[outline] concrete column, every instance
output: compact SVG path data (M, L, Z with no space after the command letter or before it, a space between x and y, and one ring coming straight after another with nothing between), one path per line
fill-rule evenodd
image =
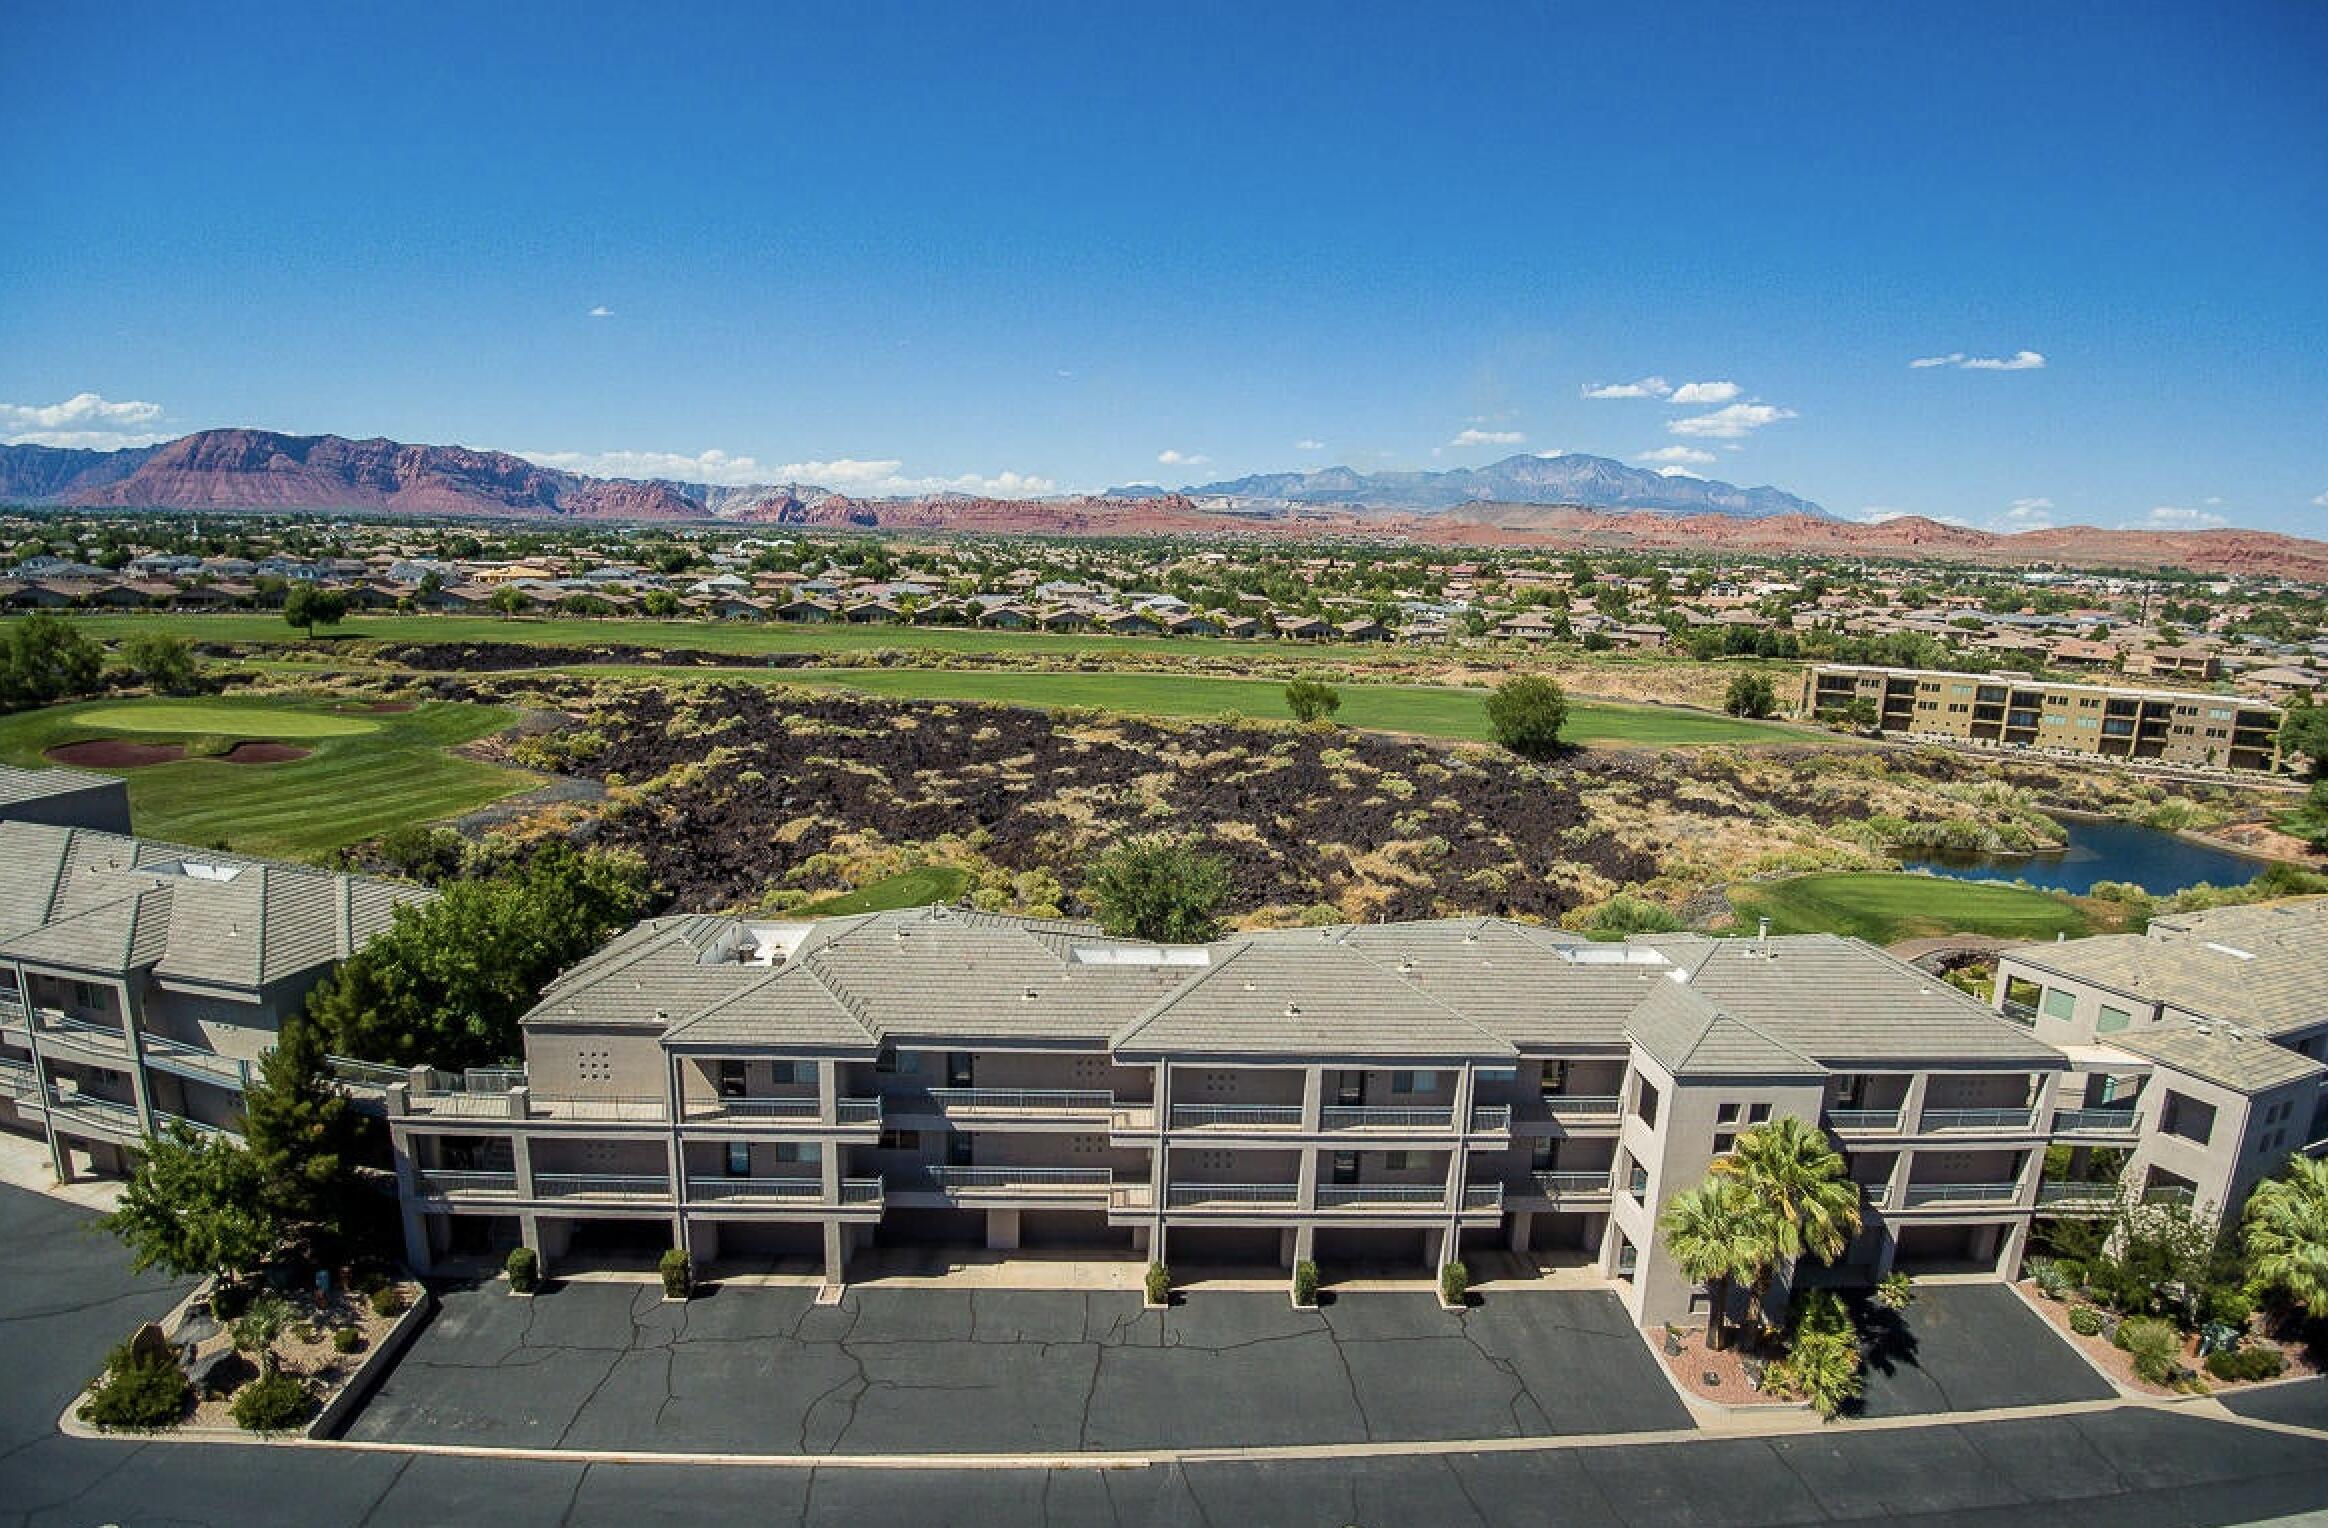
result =
M1317 1190L1320 1176L1319 1163L1320 1155L1332 1149L1313 1145L1304 1145L1297 1150L1297 1208L1304 1213L1313 1212L1317 1206Z
M989 1250L1016 1250L1020 1244L1020 1212L1014 1209L995 1209L987 1211L986 1224L986 1245Z
M838 1091L837 1062L823 1058L815 1063L816 1070L819 1123L835 1127L838 1123Z
M433 1255L427 1223L428 1217L408 1200L400 1207L406 1264L416 1273L427 1274L433 1270Z
M1533 1211L1522 1210L1512 1212L1508 1218L1506 1245L1508 1250L1515 1254L1524 1254L1528 1252L1532 1234Z
M847 1244L844 1227L838 1220L828 1219L822 1222L824 1264L824 1283L837 1288L845 1283Z
M822 1202L835 1207L840 1203L843 1172L842 1150L838 1140L825 1139L816 1142Z
M155 1132L150 1084L146 1073L139 1019L140 1006L124 980L110 983L118 998L134 1098L142 1130L151 1137Z
M1323 1087L1323 1067L1304 1068L1301 1127L1305 1134L1317 1134L1322 1128Z
M1920 1133L1921 1116L1930 1075L1921 1071L1911 1075L1902 1103L1901 1129L1904 1134Z
M525 1132L513 1132L511 1142L516 1193L521 1202L535 1199L535 1189L530 1137Z
M1315 1261L1315 1239L1316 1229L1314 1225L1305 1223L1292 1228L1292 1261L1297 1263L1303 1261Z

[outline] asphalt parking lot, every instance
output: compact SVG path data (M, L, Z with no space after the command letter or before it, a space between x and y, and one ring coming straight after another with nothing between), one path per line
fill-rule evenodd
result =
M1893 1314L1855 1300L1854 1312L1869 1343L1864 1393L1854 1415L1890 1417L2105 1399L2115 1392L2055 1331L2006 1287L1992 1283L1919 1285L1916 1299L1905 1312Z
M1294 1312L1280 1294L1200 1290L1167 1313L1143 1312L1135 1294L1057 1291L861 1289L822 1309L804 1288L725 1288L680 1306L639 1285L578 1282L524 1301L493 1285L441 1290L442 1309L347 1434L363 1441L474 1442L600 1450L775 1453L1042 1452L1401 1441L1684 1429L1691 1421L1613 1297L1599 1291L1500 1293L1460 1316L1443 1312L1428 1292L1345 1294L1317 1312Z

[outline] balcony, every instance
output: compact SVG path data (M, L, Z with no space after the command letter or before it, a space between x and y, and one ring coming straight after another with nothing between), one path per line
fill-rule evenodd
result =
M683 1106L687 1123L717 1123L734 1126L809 1129L822 1125L820 1100L814 1095L795 1096L723 1097L687 1100ZM876 1097L835 1099L835 1126L840 1127L877 1127L883 1118L883 1099Z
M452 1199L485 1198L513 1198L517 1192L517 1180L514 1171L491 1171L428 1169L415 1174L416 1190L425 1197Z
M1189 1105L1173 1104L1168 1112L1172 1129L1207 1129L1230 1131L1253 1129L1272 1130L1298 1130L1302 1122L1303 1109L1298 1105Z
M823 1198L822 1177L806 1176L778 1177L688 1177L687 1194L691 1203L786 1204L819 1204Z
M2018 1196L2020 1187L2017 1182L1909 1184L1905 1192L1905 1207L1911 1209L1931 1208L1953 1205L2010 1205Z
M1175 1209L1239 1210L1266 1207L1292 1208L1298 1203L1299 1185L1292 1183L1254 1184L1224 1183L1174 1183L1167 1186L1167 1208Z
M2067 1108L2056 1110L2052 1129L2056 1134L2138 1135L2141 1129L2143 1117L2133 1109L2099 1108Z
M1536 1191L1546 1198L1558 1201L1605 1200L1613 1194L1609 1170L1597 1171L1545 1171L1530 1173L1530 1180Z
M2143 1204L2162 1204L2189 1207L2195 1203L2195 1191L2190 1185L2167 1185L2146 1188L2140 1197Z
M326 1068L334 1080L348 1091L368 1094L382 1093L390 1084L409 1083L412 1069L333 1055L326 1057Z
M1860 1183L1863 1203L1866 1208L1879 1210L1886 1207L1890 1198L1890 1184L1886 1182Z
M1925 1109L1919 1117L1918 1127L1922 1132L1973 1131L2008 1133L2025 1133L2033 1127L2035 1111L2030 1107L2004 1108Z
M606 1123L660 1123L668 1120L668 1104L664 1098L643 1096L585 1097L562 1095L529 1095L525 1118Z
M172 1130L182 1128L201 1138L222 1139L239 1145L244 1137L236 1130L158 1109L152 1112L157 1133L166 1133Z
M1615 1125L1621 1112L1621 1099L1619 1095L1552 1094L1543 1096L1542 1102L1555 1120L1577 1120Z
M539 1199L582 1199L596 1201L671 1201L671 1181L663 1175L573 1174L536 1172L533 1176L534 1194Z
M934 1088L926 1095L945 1118L969 1123L1010 1121L1088 1123L1107 1123L1118 1102L1112 1093L1104 1090L1040 1090L977 1088ZM898 1111L909 1112L910 1103Z
M145 1132L137 1110L132 1105L61 1090L52 1086L47 1091L45 1103L52 1124L61 1130L85 1130L127 1140L143 1139Z
M1507 1104L1476 1105L1471 1111L1469 1129L1471 1133L1496 1135L1507 1134L1510 1130L1513 1114L1511 1106Z
M247 1088L256 1070L252 1061L226 1056L161 1035L141 1032L140 1043L146 1063L149 1067L198 1081L241 1091Z
M1351 1130L1406 1132L1417 1130L1440 1131L1452 1129L1454 1114L1452 1106L1336 1106L1320 1109L1320 1126L1328 1132Z
M1903 1118L1903 1110L1896 1109L1831 1109L1826 1112L1830 1128L1839 1134L1887 1133L1899 1131Z
M129 1040L121 1024L98 1023L74 1017L53 1009L35 1009L34 1026L44 1049L57 1046L100 1056L111 1062L125 1062L131 1053Z
M2120 1187L2113 1182L2050 1181L2040 1183L2037 1202L2040 1209L2067 1212L2090 1211L2104 1213L2114 1210Z
M889 1192L936 1194L955 1200L1037 1200L1078 1204L1108 1201L1114 1178L1111 1169L1000 1165L992 1166L940 1166L900 1175L888 1181Z
M2034 1027L2038 1016L2038 1009L2032 1004L2008 999L2002 1006L2001 1011L2007 1018L2028 1027Z

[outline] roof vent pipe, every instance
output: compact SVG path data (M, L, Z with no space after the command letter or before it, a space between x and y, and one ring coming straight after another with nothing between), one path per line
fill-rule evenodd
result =
M1756 939L1758 945L1766 945L1771 930L1771 919L1767 916L1763 916L1758 919Z

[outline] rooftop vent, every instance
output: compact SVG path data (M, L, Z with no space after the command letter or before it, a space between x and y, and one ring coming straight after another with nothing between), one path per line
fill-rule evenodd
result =
M2214 942L2207 942L2204 947L2211 951L2244 961L2250 961L2257 958L2252 952L2236 947Z
M1022 996L1024 1000L1034 1000L1038 998L1039 994L1039 990L1033 986L1028 986L1023 991Z
M1284 1011L1286 1016L1291 1017L1301 1016L1302 1010L1299 1005L1289 1002L1286 1006Z

